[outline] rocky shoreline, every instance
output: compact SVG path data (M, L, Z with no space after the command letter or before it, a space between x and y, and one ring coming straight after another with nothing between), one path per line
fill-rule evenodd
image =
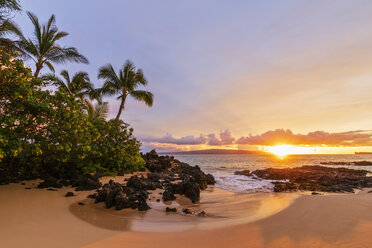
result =
M321 165L339 165L356 166L372 166L372 161L359 161L345 162L339 161L341 162L328 161L330 162L320 162Z
M191 166L178 160L171 156L159 156L154 150L146 154L141 154L145 161L145 170L134 175L132 174L128 175L126 179L121 182L111 180L102 186L99 175L80 175L76 176L72 179L57 179L51 176L44 177L44 180L36 187L51 190L65 186L70 186L75 187L75 191L96 190L96 192L89 195L88 198L94 199L94 203L104 203L107 208L113 208L117 210L128 208L144 211L149 210L148 200L154 199L154 195L150 196L155 190L158 195L156 202L162 201L168 204L182 196L189 199L193 203L197 203L200 199L200 192L216 182L213 175L204 173L199 166ZM357 189L368 188L372 188L372 178L368 171L343 168L339 168L322 166L304 166L293 168L284 168L280 169L276 168L260 169L253 171L246 170L234 172L237 175L243 175L252 177L258 180L272 180L274 192L311 191L314 195L317 192L333 192L338 193L353 192ZM164 209L167 212L178 212L188 215L191 212L187 209L178 210L170 207ZM349 162L357 165L365 165L371 162L367 161L361 161L357 162ZM330 165L340 165L342 162L324 162L321 164ZM67 192L66 197L75 196L74 192Z
M200 198L200 191L205 189L210 185L216 184L213 176L202 171L199 166L192 166L181 162L169 156L159 156L154 150L142 156L146 162L145 168L149 169L140 176L134 175L122 183L115 182L111 180L95 192L87 197L95 199L95 203L104 202L107 208L114 208L117 210L128 208L137 209L140 211L145 211L151 209L147 202L150 192L159 189L162 196L162 201L167 202L177 199L177 195L182 195L190 199L194 203L198 202ZM177 210L173 208L167 208L166 212L176 212ZM192 214L187 208L181 211L185 214Z
M370 188L372 187L372 178L367 170L358 170L343 168L333 168L322 166L301 166L303 167L276 169L278 168L259 169L252 172L248 170L234 172L238 175L252 176L261 179L273 180L274 188L274 192L288 192L300 190L300 191L327 192L340 193L349 192L354 193L355 189Z
M200 201L200 194L201 190L205 190L209 185L215 185L215 180L213 175L204 173L199 166L191 166L178 160L171 156L159 156L154 150L146 154L141 154L146 163L144 170L133 175L123 181L122 183L111 180L107 183L103 185L100 181L101 176L98 174L93 175L89 174L81 175L75 173L74 176L58 179L50 175L46 175L42 177L43 181L38 184L36 188L54 191L65 186L71 186L75 188L75 191L85 191L96 190L96 192L87 197L93 199L95 203L104 202L107 208L112 208L119 210L127 208L136 209L140 211L145 211L151 209L147 202L150 194L156 189L164 202L170 202L177 199L178 195L188 198L193 203ZM65 198L75 196L74 192L66 192ZM177 209L167 207L166 212L177 212ZM187 209L182 209L181 212L187 215L192 213ZM202 212L197 215L203 216L206 213ZM119 175L124 177L124 172ZM28 187L24 189L32 189Z
M89 197L95 199L95 203L104 202L107 208L115 207L116 211L126 208L138 209L140 211L145 211L150 209L146 201L149 195L149 190L153 190L160 189L162 196L164 202L176 200L176 194L185 196L195 203L200 200L200 190L206 189L208 185L216 184L213 176L202 171L199 166L192 166L181 162L169 156L159 156L154 150L142 156L146 162L145 167L150 171L140 177L135 175L130 177L127 182L122 184L111 181ZM165 209L169 212L175 212L175 209ZM186 209L182 211L187 214L190 212Z

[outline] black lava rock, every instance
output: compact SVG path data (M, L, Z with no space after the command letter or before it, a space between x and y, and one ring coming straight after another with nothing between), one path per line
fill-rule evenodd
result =
M183 207L182 212L187 215L191 215L192 213L189 209L185 208L184 209Z
M188 182L182 182L175 184L168 184L167 187L166 191L163 192L163 200L166 193L166 199L171 199L172 194L178 194L183 195L190 199L193 203L199 201L200 197L200 189L199 184L195 182L191 182L187 181Z
M98 195L97 193L95 193L88 195L87 198L96 199Z
M372 177L368 176L369 171L363 170L356 170L344 168L334 168L322 166L301 166L303 167L289 168L284 168L280 169L274 168L262 169L253 171L249 176L253 174L263 179L276 180L287 180L285 181L281 181L273 182L275 192L291 191L302 190L300 191L325 192L337 192L341 193L346 192L354 192L354 189L367 188L372 187ZM244 175L243 171L238 174Z
M149 193L145 190L141 190L142 186L141 179L135 176L131 181L130 185L138 187L137 189L132 187L124 186L118 183L113 182L112 180L107 184L103 185L102 189L98 191L97 195L95 199L95 203L104 202L107 208L110 208L114 206L116 210L120 210L126 208L138 209L140 211L144 211L150 209L146 201Z
M142 180L137 176L134 176L130 177L127 183L127 187L129 187L133 188L137 190L140 190L145 189L145 186Z
M172 164L171 161L172 163L173 158L168 156L158 156L158 155L155 150L153 150L148 153L144 155L143 156L146 162L145 167L151 172L164 172L171 168Z
M175 208L166 207L165 211L168 212L177 212L177 209Z
M205 217L208 215L203 211L202 211L198 213L197 216L201 217Z
M176 199L176 198L172 190L170 189L166 189L163 193L162 197L163 201L171 201Z
M97 189L101 187L103 183L99 182L98 176L94 176L87 174L85 175L81 175L77 178L73 180L72 181L72 186L77 188L74 190L79 191L84 191Z
M65 195L65 197L71 197L75 196L73 192L67 192Z
M60 184L56 178L50 176L46 178L45 178L43 182L42 182L36 187L41 188L47 188L51 187L56 188L62 188L62 184Z
M198 201L199 201L200 197L200 189L198 183L190 182L186 182L188 183L183 184L183 194L187 197L194 203Z

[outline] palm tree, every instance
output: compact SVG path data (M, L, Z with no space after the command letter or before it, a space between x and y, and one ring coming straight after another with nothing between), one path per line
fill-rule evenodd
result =
M22 34L19 28L12 20L8 19L4 20L0 20L0 46L6 46L14 50L18 49L17 48L15 44L11 39L6 36L8 35L12 35L21 36Z
M147 105L151 107L153 103L153 95L151 92L142 90L137 90L137 87L141 85L146 86L148 81L145 78L141 69L136 69L134 65L131 61L127 60L120 71L118 75L116 73L112 65L110 64L100 67L98 77L100 79L105 79L105 81L101 91L103 95L115 95L120 94L116 99L121 99L121 102L118 113L115 120L118 120L125 106L125 101L129 95L136 99L136 100L144 102Z
M108 103L106 102L101 103L99 102L94 105L93 104L91 100L87 100L86 103L88 120L91 121L97 119L104 119L107 117L108 111Z
M34 76L37 77L44 66L45 65L52 71L54 72L54 68L52 63L64 63L68 61L80 63L88 63L87 58L82 55L78 52L76 48L72 47L62 47L56 42L65 37L68 36L68 33L61 31L59 32L56 26L55 21L55 16L53 15L50 17L47 23L41 26L37 17L31 12L26 12L34 26L34 37L31 39L26 39L23 35L18 42L18 45L23 54L26 58L31 58L35 63L35 71Z
M20 5L18 0L0 0L0 10L2 14L2 12L11 11L19 11L20 9Z
M92 98L96 98L97 94L91 82L87 73L85 72L79 72L75 73L73 77L71 78L67 70L63 70L60 74L63 79L59 78L52 74L46 74L43 79L51 82L54 86L58 87L59 90L64 91L74 98L84 99L84 97L88 96Z
M18 11L20 10L20 6L17 0L0 0L0 46L6 46L14 50L16 47L14 46L14 42L10 39L5 36L10 35L12 35L21 36L22 34L19 28L9 17L9 13L13 11Z
M0 20L1 20L5 19L9 12L14 11L20 11L21 9L21 7L18 0L0 0Z

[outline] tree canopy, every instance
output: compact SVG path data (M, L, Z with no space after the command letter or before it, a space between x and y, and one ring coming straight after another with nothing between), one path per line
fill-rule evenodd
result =
M129 95L151 106L153 102L153 96L150 92L137 89L139 85L146 86L147 82L141 69L136 70L134 65L128 60L117 76L111 65L100 68L99 78L105 79L104 87L95 89L87 73L83 72L78 72L72 75L66 70L61 71L60 76L50 73L39 77L40 72L45 65L54 73L54 63L76 62L88 64L88 60L73 47L62 47L58 42L69 34L58 30L53 14L46 23L41 25L37 17L29 11L27 13L34 26L33 38L26 38L14 22L5 18L7 11L19 11L20 7L17 0L0 0L1 17L0 22L0 184L19 180L35 178L47 175L62 179L76 175L98 173L110 175L121 172L130 172L142 169L144 165L144 161L139 151L141 144L133 135L133 130L130 126L119 119L120 113L124 107L125 99ZM118 94L123 103L116 120L107 120L108 103L102 101L102 95ZM31 59L36 63L33 69L25 66L23 59ZM8 37L9 33L19 39L14 41Z
M15 178L21 178L26 179L36 177L46 173L58 177L64 177L70 173L92 173L100 171L106 174L111 174L123 171L134 171L139 169L143 166L144 162L139 153L140 142L133 137L133 131L125 122L112 120L106 121L103 115L104 110L94 109L94 115L86 111L86 105L84 101L70 94L62 88L53 93L43 87L47 84L43 79L34 77L30 69L25 67L22 61L15 56L11 56L11 52L6 53L1 49L1 54L0 89L0 182L6 182Z

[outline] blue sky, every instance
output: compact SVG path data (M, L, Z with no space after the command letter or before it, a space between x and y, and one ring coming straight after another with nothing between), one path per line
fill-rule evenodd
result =
M75 47L89 59L90 65L69 64L56 66L58 72L66 67L70 72L87 71L96 87L103 83L96 79L98 67L110 62L118 69L128 58L143 70L149 82L148 90L155 94L155 107L149 108L130 100L121 118L134 126L136 135L147 140L167 134L173 137L194 136L223 133L228 129L236 139L251 134L255 135L280 128L289 129L296 133L306 133L319 130L335 133L353 130L368 130L372 125L372 99L370 95L372 87L372 1L363 0L264 1L133 1L63 0L25 0L21 2L23 10L33 11L44 23L54 12L59 29L71 33L62 44ZM16 16L16 20L26 33L30 33L32 28L25 13ZM110 102L110 116L115 117L119 103L109 98Z

